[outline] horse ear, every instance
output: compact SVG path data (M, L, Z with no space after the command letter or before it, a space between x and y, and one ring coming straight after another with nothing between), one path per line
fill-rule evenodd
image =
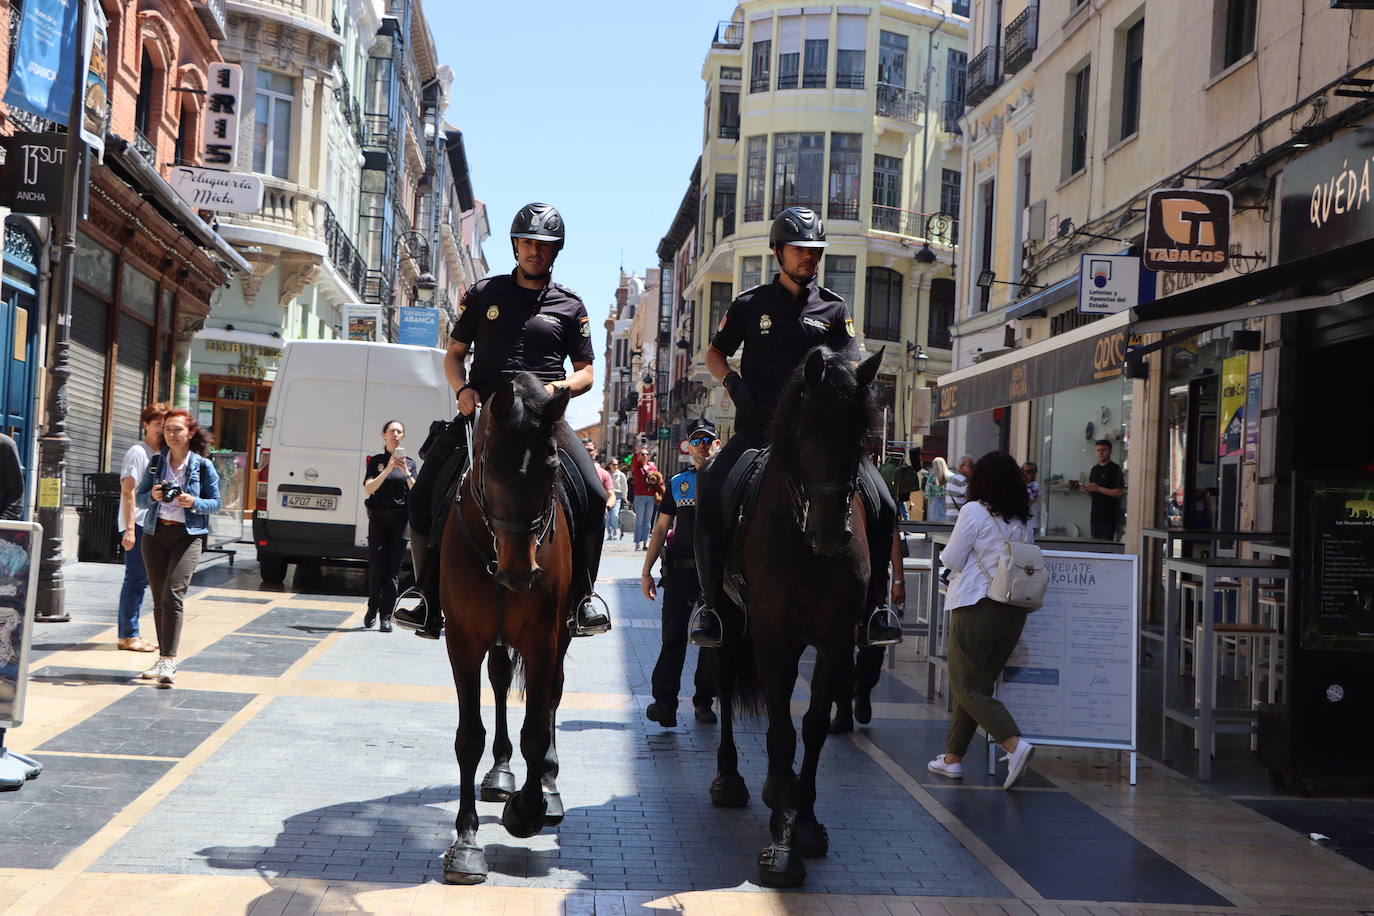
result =
M824 352L819 348L815 348L808 356L805 363L804 376L807 386L812 387L818 386L824 377L825 365Z
M507 384L498 388L489 402L485 405L485 409L491 412L494 418L500 421L508 420L514 405L514 386Z
M859 365L857 372L857 383L862 388L867 388L872 384L879 370L885 347Z
M551 428L563 418L571 396L570 388L564 386L558 386L557 392L546 401L543 411L544 424Z

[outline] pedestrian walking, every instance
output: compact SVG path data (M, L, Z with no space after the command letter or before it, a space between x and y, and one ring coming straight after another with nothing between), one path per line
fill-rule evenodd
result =
M1041 531L1041 488L1037 480L1038 472L1038 466L1033 462L1028 461L1023 463L1021 470L1026 486L1029 504L1031 530L1039 535Z
M123 458L120 472L121 494L118 519L125 567L117 614L117 647L121 650L144 652L157 652L158 646L140 636L140 615L148 580L142 553L143 528L148 510L135 506L135 491L146 470L150 460L163 446L162 426L167 409L166 403L155 403L145 408L140 416L142 438L128 449Z
M620 508L616 513L614 537L621 540L624 534L619 517L624 511L629 499L629 481L625 472L623 462L612 460L610 470L615 487Z
M950 475L946 484L946 520L952 523L957 523L958 515L968 498L969 481L974 468L974 462L971 456L965 455L960 458L956 473Z
M938 456L931 461L931 469L926 479L924 493L927 509L927 521L942 522L947 521L947 485L950 475L944 458Z
M927 765L931 772L951 778L962 778L962 761L979 725L1006 751L1009 768L1003 787L1009 790L1018 781L1035 747L1023 737L1013 715L994 695L996 681L1013 652L1026 621L1028 609L996 601L988 596L992 575L1007 541L1034 543L1026 487L1013 457L997 450L983 456L972 471L967 500L939 560L955 573L945 598L952 617L947 667L955 705L944 752Z
M657 594L652 569L661 552L663 560L663 598L660 652L651 677L653 701L646 709L646 717L664 727L675 727L677 720L678 695L688 640L688 622L699 591L694 551L694 537L698 471L719 437L713 421L703 417L693 424L687 441L691 466L673 477L660 500L658 517L651 532L641 577L641 589L647 599L654 602ZM715 649L701 648L694 677L693 707L696 721L708 724L718 721L713 709Z
M618 539L620 535L620 508L623 504L623 494L616 481L618 470L616 462L612 459L608 459L598 470L604 470L603 485L607 486L608 496L608 506L605 523L605 539ZM624 483L624 475L620 474L620 482Z
M171 687L177 674L176 660L183 621L184 600L209 530L209 514L220 508L219 475L207 456L208 438L188 411L176 407L165 414L163 425L164 446L152 456L136 490L136 506L146 510L141 548L154 602L154 619L161 656L153 667L141 673L140 678L156 680L160 687Z
M370 629L380 618L379 632L392 632L392 615L398 593L402 559L408 547L409 533L408 498L415 483L417 466L414 460L406 456L402 442L405 435L405 425L397 419L385 422L382 431L383 451L368 458L362 487L367 496L365 503L368 514L368 604L362 626Z
M635 550L642 550L646 548L651 526L655 503L653 491L648 481L648 473L658 470L650 455L647 443L642 440L635 448L631 466L631 485L633 489L633 507L635 514Z

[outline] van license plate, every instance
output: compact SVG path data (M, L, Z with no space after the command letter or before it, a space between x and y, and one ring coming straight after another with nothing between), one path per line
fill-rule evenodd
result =
M326 510L336 510L338 497L323 495L305 495L283 494L283 507L299 509Z

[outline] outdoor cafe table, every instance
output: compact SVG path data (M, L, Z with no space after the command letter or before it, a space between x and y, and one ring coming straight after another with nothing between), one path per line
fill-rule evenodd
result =
M1164 559L1171 557L1176 543L1213 544L1224 541L1241 541L1250 543L1252 551L1265 553L1271 556L1288 556L1288 551L1275 543L1287 541L1287 533L1252 531L1147 527L1140 530L1144 539L1164 541ZM1152 586L1150 575L1146 574L1139 579L1141 592L1139 605L1142 615L1140 634L1141 638L1161 642L1165 640L1163 634L1145 626L1144 617L1147 609L1151 607L1150 597ZM1277 545L1266 549L1271 544Z
M1199 750L1198 779L1205 781L1211 778L1211 757L1214 735L1220 732L1247 734L1253 732L1254 710L1218 713L1214 708L1211 685L1213 676L1213 596L1219 578L1264 580L1288 578L1291 573L1286 559L1255 559L1166 557L1165 562L1166 584L1163 667L1164 695L1162 757L1168 758L1168 724L1171 719L1196 730ZM1196 709L1171 706L1171 694L1176 686L1178 657L1174 631L1179 621L1181 601L1181 584L1184 576L1191 576L1202 582L1201 605L1198 616L1203 633L1196 642L1194 670L1198 701ZM1225 718L1227 722L1219 724L1217 718Z

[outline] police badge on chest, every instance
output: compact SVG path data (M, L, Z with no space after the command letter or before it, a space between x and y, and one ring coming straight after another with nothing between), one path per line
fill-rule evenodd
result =
M765 313L760 316L758 323L759 331L761 335L769 335L772 324L771 317Z

